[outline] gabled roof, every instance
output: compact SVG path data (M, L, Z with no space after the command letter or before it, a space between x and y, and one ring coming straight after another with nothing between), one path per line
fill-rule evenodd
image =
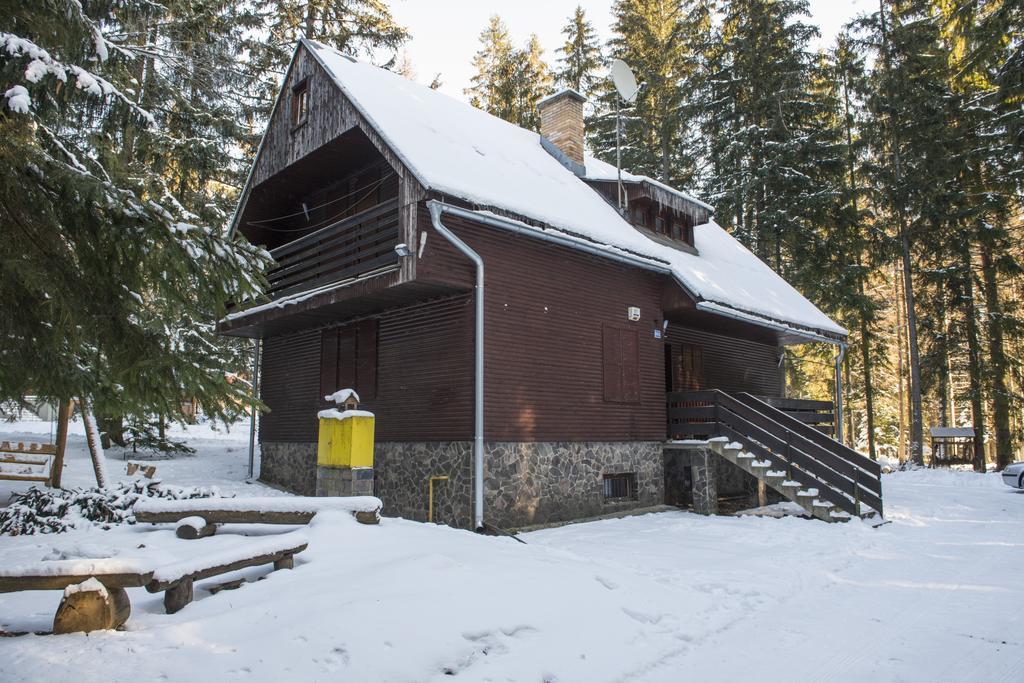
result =
M540 136L394 73L352 59L318 43L303 38L304 44L333 78L338 87L424 188L485 208L509 213L617 250L628 252L670 266L674 276L703 309L797 332L812 332L830 338L845 337L846 332L713 221L694 228L697 255L653 241L629 224L594 190L541 147ZM586 171L598 179L608 174L608 165L588 158ZM653 183L696 202L688 195L645 177L628 175L633 180Z

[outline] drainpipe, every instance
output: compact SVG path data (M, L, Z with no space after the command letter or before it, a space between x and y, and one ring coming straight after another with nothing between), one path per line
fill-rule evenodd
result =
M475 303L475 352L474 429L474 527L477 531L483 527L484 493L483 479L484 473L483 433L484 415L484 264L481 257L445 226L441 221L442 212L457 213L453 208L435 200L429 200L427 204L434 229L474 263L476 268Z
M251 479L254 475L254 450L256 434L256 422L257 416L256 401L258 397L258 388L260 365L260 358L261 342L258 337L254 342L253 361L251 383L251 389L253 396L251 407L248 458L248 477Z
M837 353L835 357L835 378L836 396L835 400L836 410L835 418L836 422L835 426L836 440L843 444L843 426L844 422L843 407L842 365L847 349L846 343L839 343Z

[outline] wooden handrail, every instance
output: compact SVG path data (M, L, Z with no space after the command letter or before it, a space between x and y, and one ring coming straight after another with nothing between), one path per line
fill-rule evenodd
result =
M667 395L670 435L673 439L681 435L725 436L742 442L745 448L770 461L773 467L786 470L790 477L804 485L818 487L822 498L848 512L858 515L861 502L882 513L880 468L877 464L762 400L745 393L734 396L718 390L692 392L672 392ZM672 405L679 403L696 404L682 407Z
M398 207L398 199L396 198L382 203L342 220L319 229L314 232L275 248L269 252L275 260L279 260L299 249L316 241L333 232L341 232L354 225L359 224L392 211L396 211Z

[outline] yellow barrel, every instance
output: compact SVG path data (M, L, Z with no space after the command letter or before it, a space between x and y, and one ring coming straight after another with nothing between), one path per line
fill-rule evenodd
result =
M372 412L355 410L341 411L333 410L326 410L319 413L318 465L322 467L373 468L374 431L375 418Z

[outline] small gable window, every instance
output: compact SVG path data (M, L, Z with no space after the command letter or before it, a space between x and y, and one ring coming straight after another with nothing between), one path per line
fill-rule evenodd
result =
M291 118L293 127L303 124L306 120L308 115L309 99L308 82L304 80L292 88L291 109Z

